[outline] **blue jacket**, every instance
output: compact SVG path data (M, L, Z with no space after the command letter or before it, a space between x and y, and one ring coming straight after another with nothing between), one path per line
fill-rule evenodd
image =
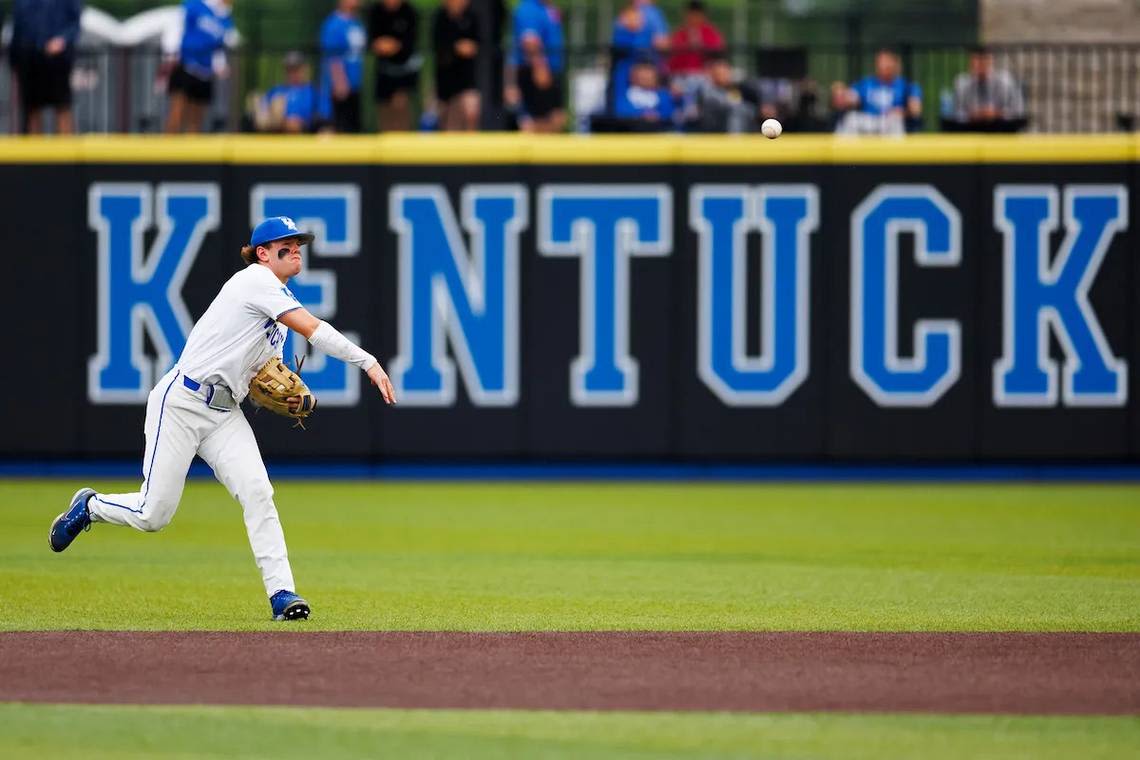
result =
M68 42L64 55L73 56L80 29L79 23L83 5L82 0L14 0L12 12L13 32L11 46L13 53L22 52L42 51L48 40L61 35Z

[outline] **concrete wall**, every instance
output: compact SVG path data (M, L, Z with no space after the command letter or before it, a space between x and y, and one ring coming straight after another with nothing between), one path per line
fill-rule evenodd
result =
M982 39L990 43L1043 41L1064 42L1127 41L1140 43L1140 0L979 0Z

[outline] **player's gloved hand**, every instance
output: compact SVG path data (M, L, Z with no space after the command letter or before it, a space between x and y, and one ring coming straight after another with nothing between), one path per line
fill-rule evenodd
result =
M256 404L277 414L295 419L300 427L304 428L303 421L316 409L316 399L299 375L287 367L280 358L273 358L265 363L257 372L250 384L249 397Z

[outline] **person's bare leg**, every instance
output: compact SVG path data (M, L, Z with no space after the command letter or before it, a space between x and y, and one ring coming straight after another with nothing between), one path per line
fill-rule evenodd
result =
M411 99L407 90L401 90L394 93L389 102L389 107L391 110L391 125L390 129L393 131L410 131L412 128L412 122Z
M559 109L550 113L546 120L548 129L547 132L556 133L564 131L567 121L567 113L563 110Z
M71 135L75 133L75 129L73 113L71 107L62 107L57 109L56 114L56 132L61 135Z
M202 131L204 118L207 105L191 101L187 101L184 120L185 131L188 133L198 133Z
M476 90L470 90L460 94L460 108L463 122L461 128L467 131L475 131L479 128L481 105L481 98L480 93Z
M164 132L168 134L179 134L182 130L183 116L186 104L186 100L184 95L180 93L175 93L170 96L168 114Z
M43 110L38 108L34 109L29 109L26 118L26 128L27 134L43 134Z

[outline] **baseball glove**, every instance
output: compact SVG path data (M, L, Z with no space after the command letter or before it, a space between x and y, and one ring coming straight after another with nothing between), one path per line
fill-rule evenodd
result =
M304 429L303 420L313 413L316 407L316 399L299 374L288 368L278 356L266 362L257 372L250 384L249 397L256 404L273 412L296 420L296 425ZM303 363L303 359L297 366L299 371ZM294 403L290 403L289 399L297 399Z

